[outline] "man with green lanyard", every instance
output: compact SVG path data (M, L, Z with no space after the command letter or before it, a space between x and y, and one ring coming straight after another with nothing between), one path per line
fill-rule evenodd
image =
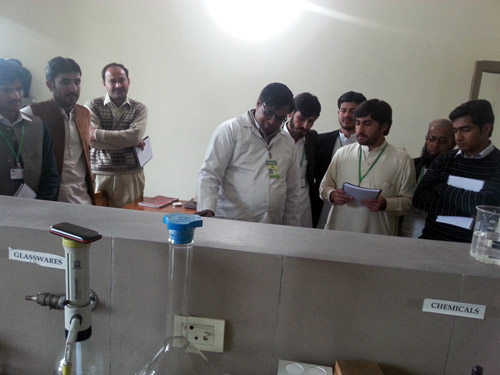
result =
M314 188L315 184L315 149L317 138L317 132L311 129L315 122L319 117L321 110L321 105L317 97L307 92L295 96L294 101L294 111L288 115L288 119L283 125L283 129L288 133L295 143L300 171L300 199L300 226L305 227L313 227L313 212L317 212L318 216L321 208L319 195Z
M23 95L23 74L22 69L19 65L7 60L0 59L0 195L14 196L20 187L24 187L22 195L39 199L52 200L56 197L59 184L59 177L53 151L52 139L46 127L38 117L32 117L19 112Z
M420 157L414 159L415 171L416 171L417 185L420 181L433 160L444 152L453 149L455 146L453 123L447 119L439 119L431 122L429 125L427 134L425 138L425 143ZM409 213L402 218L399 228L399 236L406 237L418 238L422 233L425 223L427 212L414 207L413 206Z
M413 160L408 154L386 142L385 137L389 132L392 122L392 110L389 104L376 98L361 103L355 110L355 123L356 135L358 143L342 147L336 153L320 185L320 194L323 201L334 203L330 211L325 229L388 235L397 235L398 231L399 216L405 215L411 207L413 193L415 189L415 172ZM364 188L381 190L378 198L358 201L343 192L343 183L349 183Z
M342 94L337 100L339 129L329 132L319 134L317 139L315 165L315 195L319 198L319 186L325 174L336 151L340 148L357 142L355 132L354 111L362 102L366 101L366 97L361 93L353 91L349 91ZM313 207L313 223L316 228L324 229L326 222L332 204L323 204L323 200L319 199L318 208L316 211Z

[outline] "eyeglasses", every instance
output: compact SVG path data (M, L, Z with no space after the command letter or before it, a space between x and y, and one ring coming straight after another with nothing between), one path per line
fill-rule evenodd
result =
M268 108L264 102L263 105L263 112L264 116L270 119L275 119L281 123L285 121L287 117L286 115L284 116L280 116L276 115L273 111Z
M427 142L432 143L436 142L436 140L439 144L443 145L451 143L451 140L447 138L443 137L438 138L434 136L426 136L425 139Z

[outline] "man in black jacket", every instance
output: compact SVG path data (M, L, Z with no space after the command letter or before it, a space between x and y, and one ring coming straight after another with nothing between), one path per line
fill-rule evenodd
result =
M425 143L420 157L413 159L416 172L417 185L423 177L426 171L430 166L433 160L446 151L452 150L455 146L453 123L447 119L439 119L431 122L429 125L427 134L425 138ZM420 236L424 227L427 214L427 212L414 207L408 214L401 218L398 235L404 237L411 237L416 238Z
M331 132L319 134L317 142L316 151L315 182L316 180L315 193L319 197L319 186L336 151L341 147L356 142L354 115L354 111L362 102L366 101L366 97L362 94L354 91L350 91L341 95L338 100L338 120L340 125L340 129ZM313 226L319 228L323 228L331 205L327 205L323 206L323 201L319 199L319 206L315 216L313 212Z

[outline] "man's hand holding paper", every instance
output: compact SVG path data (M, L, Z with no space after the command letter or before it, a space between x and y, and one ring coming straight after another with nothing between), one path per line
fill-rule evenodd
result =
M385 210L387 203L386 199L383 196L379 195L377 199L372 199L362 200L361 203L365 206L371 211L376 212L381 210Z
M341 189L336 189L330 193L330 200L335 204L344 204L349 202L353 200L353 197L352 197L347 194Z

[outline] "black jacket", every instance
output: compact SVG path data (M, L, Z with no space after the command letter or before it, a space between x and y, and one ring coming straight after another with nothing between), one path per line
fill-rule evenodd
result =
M309 192L313 222L313 227L315 227L319 218L321 212L321 208L323 203L319 195L317 186L319 186L316 180L317 172L316 174L317 162L316 150L317 146L318 134L315 130L310 130L308 134L305 137L305 155L307 162L306 178L308 183L309 188Z
M331 162L333 155L335 143L339 134L339 130L334 131L317 135L314 177L315 185L310 185L311 203L312 207L313 225L315 228L318 222L321 212L323 206L323 202L319 196L319 188L322 180ZM313 205L313 195L315 196Z

